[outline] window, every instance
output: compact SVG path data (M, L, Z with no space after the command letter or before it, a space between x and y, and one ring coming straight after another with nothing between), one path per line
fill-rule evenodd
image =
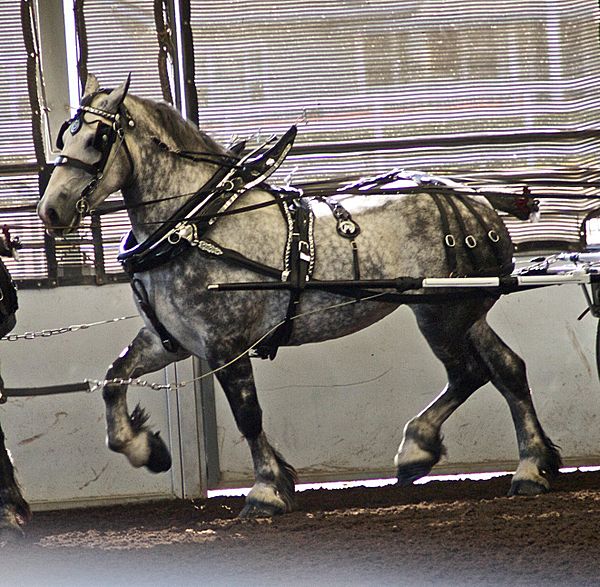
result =
M197 86L202 87L201 126L222 141L232 134L250 135L259 128L281 130L306 113L309 124L302 126L289 165L299 165L296 181L379 173L398 166L466 177L494 174L506 183L532 182L533 193L556 198L542 200L542 221L534 226L506 219L515 240L522 248L550 246L577 247L580 242L580 227L587 213L597 205L594 200L575 201L571 198L584 192L579 184L595 178L595 156L600 146L600 127L597 118L600 97L595 89L600 79L600 49L597 37L598 4L591 0L575 3L566 0L517 2L498 8L482 0L405 2L382 0L347 4L326 0L272 2L264 0L242 2L195 0L191 1ZM259 79L265 86L260 95L249 90Z
M21 31L20 3L9 0L0 0L0 98L0 188L0 203L4 216L9 216L12 234L27 235L19 264L9 260L7 265L15 278L33 279L46 276L47 270L44 248L45 243L44 232L35 214L35 207L39 198L38 179L39 171L32 134L32 114L29 102L27 79L27 54ZM5 223L4 219L0 219L1 224Z
M520 249L580 247L582 224L596 209L597 154L600 150L599 106L600 50L597 32L599 9L596 0L533 0L510 3L498 11L496 5L482 0L367 1L307 0L162 0L133 0L111 3L100 0L24 0L37 7L32 29L45 81L35 83L22 36L19 2L0 0L0 107L0 219L25 241L20 263L9 262L12 274L23 284L102 282L122 277L115 255L120 237L129 228L126 213L104 217L65 240L48 241L35 213L40 167L46 164L39 145L43 145L49 161L58 123L69 116L69 86L88 70L97 74L105 87L118 84L132 71L132 92L159 100L173 90L174 101L185 106L186 91L195 83L194 93L187 93L190 118L197 116L201 127L223 143L235 134L245 136L284 131L292 123L303 120L296 145L276 180L298 165L294 182L377 174L400 167L456 176L479 186L530 186L534 195L544 196L541 222L534 225L505 219ZM42 142L35 140L27 83L50 108L41 117ZM66 67L67 55L79 57L79 69ZM191 36L186 34L185 19L176 16L190 12ZM76 33L64 23L75 15L78 25Z

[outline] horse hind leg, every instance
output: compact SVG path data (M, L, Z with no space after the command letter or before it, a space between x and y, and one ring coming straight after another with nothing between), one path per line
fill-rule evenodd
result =
M441 428L446 419L479 388L489 381L490 375L487 368L474 354L466 337L451 336L436 326L432 329L417 315L420 328L435 354L443 363L447 371L448 383L438 397L421 412L406 424L402 441L394 460L397 470L398 484L407 485L428 474L445 452L442 441Z
M269 443L262 427L262 412L259 405L250 361L248 357L243 357L231 365L218 371L216 375L225 392L238 428L248 443L253 461L255 482L248 495L240 517L267 517L292 511L295 505L294 494L297 477L295 471ZM209 365L214 369L218 369L222 364L219 360L209 357Z
M509 495L533 495L547 492L550 488L550 482L558 473L562 463L558 449L546 435L537 417L527 379L525 363L516 353L506 345L484 320L474 325L469 334L470 339L479 355L486 364L490 372L492 382L502 394L509 406L515 427L519 454L519 465L513 476Z
M107 443L111 450L124 454L134 467L146 466L150 471L158 473L169 470L171 464L171 456L159 433L152 433L147 424L149 417L138 404L129 415L126 396L127 384L109 383L103 387L103 397L106 405ZM159 338L147 328L142 328L132 342L111 366L106 375L106 380L135 378L160 369L177 360L185 359L190 355L185 352L171 353L165 350Z

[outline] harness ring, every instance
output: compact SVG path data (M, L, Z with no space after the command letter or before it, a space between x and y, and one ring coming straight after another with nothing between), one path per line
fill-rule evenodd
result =
M476 247L477 246L477 242L475 238L471 235L467 235L465 238L465 243L468 247L472 249Z
M80 198L76 203L75 205L77 212L81 214L85 214L89 212L90 210L90 206L88 201L84 198Z
M223 187L224 191L228 191L226 192L232 191L235 189L235 185L233 181L232 180L228 180L223 183Z
M488 233L488 237L489 237L491 241L495 243L499 241L500 239L499 235L493 230L490 230Z
M178 231L174 231L167 237L167 241L172 245L174 245L180 242L181 238L182 238Z

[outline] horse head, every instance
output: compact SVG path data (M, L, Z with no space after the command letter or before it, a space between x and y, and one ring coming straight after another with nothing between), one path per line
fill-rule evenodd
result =
M110 195L126 183L132 172L131 157L124 136L125 126L133 126L124 103L130 81L130 77L113 90L104 90L100 88L97 80L93 75L89 75L80 105L74 116L63 124L57 139L57 146L61 151L55 162L53 172L38 207L38 214L50 234L60 236L70 233L78 227L83 217Z

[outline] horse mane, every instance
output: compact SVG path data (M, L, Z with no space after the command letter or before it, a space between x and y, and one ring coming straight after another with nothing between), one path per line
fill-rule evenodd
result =
M223 153L227 153L227 150L194 124L182 117L178 110L166 103L130 95L128 97L141 106L147 116L155 127L154 131L161 134L157 137L164 141L165 135L169 138L175 147L181 150Z

